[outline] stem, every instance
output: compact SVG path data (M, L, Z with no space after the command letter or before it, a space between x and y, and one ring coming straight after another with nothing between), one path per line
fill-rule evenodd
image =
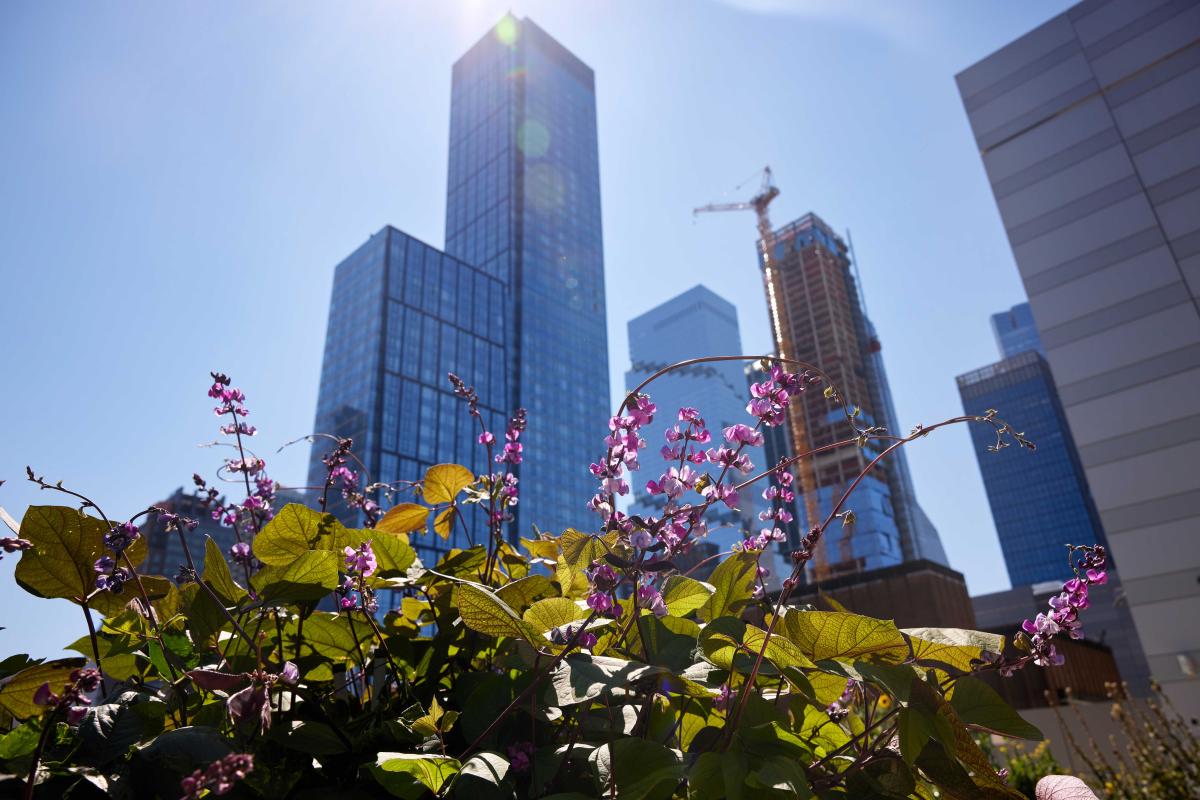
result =
M32 800L34 793L35 784L38 766L48 740L48 735L54 724L54 719L57 714L57 706L46 715L43 729L40 734L38 743L33 755L24 793L24 800Z
M91 616L87 598L82 598L80 603L88 628L93 654L97 669L101 674L101 691L104 696L108 694L105 680L103 676L103 668L98 643L98 638L94 622Z

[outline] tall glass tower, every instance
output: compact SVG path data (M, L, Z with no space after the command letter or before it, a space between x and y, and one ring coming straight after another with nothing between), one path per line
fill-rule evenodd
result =
M515 529L526 533L532 524L554 533L588 519L584 505L595 489L587 467L600 448L610 409L594 77L591 69L531 21L507 15L460 59L453 67L446 229L446 252L476 266L503 284L507 334L507 396L487 398L497 406L527 408L530 423L524 438L526 461L519 466L521 497Z
M992 317L1003 360L956 378L966 414L983 415L990 409L999 409L1002 417L1038 445L1033 455L1015 446L994 453L995 435L988 426L972 425L970 431L1011 582L1014 586L1064 580L1072 576L1064 544L1095 544L1103 541L1103 531L1048 363L1041 354L1041 342L1031 317L1024 323L1009 311Z
M483 451L476 443L477 422L469 417L465 403L454 396L445 374L455 372L479 392L483 417L492 431L504 431L506 391L503 288L499 280L388 225L336 266L314 431L353 438L362 483L400 484L420 480L430 465L446 462L460 463L477 472L487 471ZM469 545L458 527L447 541L431 535L413 537L413 543L424 562L433 565L447 548ZM308 487L322 487L328 473L320 458L332 448L327 440L317 439L311 453ZM342 507L337 486L330 493L330 510L352 526L359 523L357 515ZM412 499L402 494L397 501Z

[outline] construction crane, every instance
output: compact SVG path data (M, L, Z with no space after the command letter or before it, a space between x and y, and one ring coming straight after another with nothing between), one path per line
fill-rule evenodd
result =
M764 283L776 344L777 355L781 358L794 358L795 354L789 330L782 323L779 299L783 296L782 289L778 284L778 269L772 264L775 238L768 211L769 204L781 193L774 183L771 168L765 165L761 175L759 192L748 200L740 202L714 203L692 209L694 215L711 212L752 210L756 213ZM799 460L796 465L808 526L819 524L815 471L811 457ZM798 401L790 406L788 417L794 446L799 454L813 450L805 423L805 415L802 403ZM819 580L829 572L823 540L814 555L814 570Z

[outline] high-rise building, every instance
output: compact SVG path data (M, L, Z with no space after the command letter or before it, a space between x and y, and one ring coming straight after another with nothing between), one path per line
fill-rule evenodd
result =
M991 408L1037 445L1035 453L1014 446L992 452L997 439L990 426L970 425L970 432L1011 583L1015 586L1065 580L1072 575L1065 544L1090 545L1104 542L1103 533L1062 407L1058 399L1049 366L1036 350L1028 350L956 378L965 414L983 416Z
M412 499L403 490L405 483L420 480L430 465L446 462L460 463L478 472L487 471L483 449L476 443L478 423L468 415L464 401L454 396L446 375L453 371L478 391L483 417L491 431L503 431L506 412L499 406L507 397L504 331L504 286L499 279L389 226L376 233L336 267L335 271L314 431L354 439L354 452L364 465L361 484L388 483L399 491L396 500ZM432 564L446 548L467 546L462 530L456 528L448 541L431 535L412 539L421 558ZM320 459L332 446L327 440L316 439L310 460L309 487L323 487L328 472ZM330 491L330 509L353 525L358 517L341 507L337 486Z
M164 500L154 505L178 516L196 520L199 524L195 530L185 532L188 544L188 549L198 574L202 575L205 567L206 537L212 537L221 552L228 557L230 548L238 540L232 528L222 526L219 521L213 520L210 509L199 495L186 492L181 486ZM168 532L157 515L152 515L142 529L148 544L147 557L141 569L143 573L173 577L188 563L178 533Z
M991 315L991 323L998 350L1004 359L1032 349L1045 356L1045 351L1041 342L1029 303L1027 302L1012 306L1009 310Z
M749 394L743 361L726 361L689 365L657 378L647 390L659 408L653 423L641 429L648 446L639 458L644 479L633 483L631 513L643 516L660 516L664 505L663 496L646 493L645 479L656 479L671 466L660 454L666 430L677 423L679 408L693 407L699 410L715 440L721 439L723 429L736 424L753 422L746 410ZM666 366L701 356L738 355L742 353L736 306L699 284L628 322L631 367L626 373L626 390L631 391L647 378ZM738 511L718 503L705 514L709 529L708 539L722 552L743 539L747 531L757 533L762 526L756 515L767 508L760 492L768 485L765 480L742 493ZM776 583L786 577L775 547L762 563ZM766 447L748 449L757 474L771 465ZM717 440L708 447L719 447ZM704 466L692 467L704 472ZM756 381L763 378L754 372Z
M518 468L521 495L517 528L526 532L531 524L552 532L580 523L595 486L587 467L600 446L610 408L594 76L591 69L530 20L506 16L453 66L445 251L502 282L508 313L508 395L487 398L497 406L524 406L529 412L528 431L522 436L527 459Z
M1195 467L1200 451L1200 199L1200 1L1090 0L1076 5L957 75L958 86L1040 334L1058 392L1154 676L1187 716L1200 716L1200 626L1185 623L1200 616L1200 471Z
M900 434L874 328L865 313L846 244L820 217L810 213L774 232L769 253L759 241L760 266L764 271L777 354L817 366L828 375L849 404L860 409L856 424L886 427L892 434ZM826 534L824 548L813 561L816 576L862 572L922 558L946 563L937 533L918 506L902 447L863 478L853 499L854 525L831 525ZM809 480L798 480L798 504L804 515L826 516L848 486L883 448L875 440L860 448L854 444L814 456ZM790 434L797 450L818 448L856 437L843 411L817 388L792 405L789 417Z

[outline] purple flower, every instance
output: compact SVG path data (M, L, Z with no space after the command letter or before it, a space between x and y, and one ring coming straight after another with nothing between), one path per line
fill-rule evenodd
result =
M197 800L208 791L215 795L223 795L231 791L237 782L243 780L254 768L253 755L236 753L228 755L204 769L197 769L190 775L181 780L180 787L184 793L180 800Z
M597 591L593 591L588 596L585 603L599 615L606 615L613 609L613 603L609 595L605 593Z
M294 686L298 683L300 675L297 665L290 661L286 661L279 674L279 680L284 683L290 686Z
M733 698L733 694L729 685L727 683L720 686L717 697L714 700L714 709L721 711L727 711Z
M661 617L667 615L668 611L667 607L660 594L656 588L650 585L643 585L638 588L638 599L642 606L652 611L656 617Z
M251 547L249 543L243 542L237 542L230 547L229 552L232 559L237 563L248 564L252 558Z
M478 435L477 440L479 444L487 446L494 444L495 440L495 435L487 430Z
M647 549L653 545L653 539L648 531L640 529L631 533L630 541L632 546L639 549Z
M753 446L759 446L764 442L764 437L762 433L744 424L735 424L735 425L725 428L723 432L725 440L730 444L739 444Z
M357 548L347 546L344 549L346 570L365 578L371 576L375 571L377 564L370 542L364 542Z

